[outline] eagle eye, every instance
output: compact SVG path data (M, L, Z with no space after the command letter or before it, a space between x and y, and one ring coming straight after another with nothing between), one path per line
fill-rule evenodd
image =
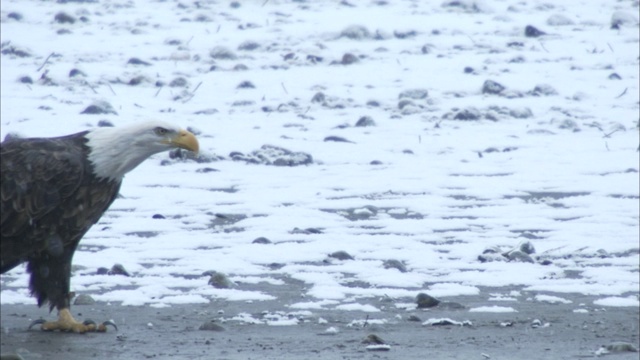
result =
M156 127L155 130L154 130L157 135L162 136L166 135L166 134L170 131L166 129L161 127Z

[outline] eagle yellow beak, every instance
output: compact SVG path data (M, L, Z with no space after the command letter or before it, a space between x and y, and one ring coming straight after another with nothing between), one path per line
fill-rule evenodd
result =
M174 138L170 139L170 144L183 149L189 150L197 154L199 150L199 145L198 141L195 136L195 135L188 131L181 129L178 133Z

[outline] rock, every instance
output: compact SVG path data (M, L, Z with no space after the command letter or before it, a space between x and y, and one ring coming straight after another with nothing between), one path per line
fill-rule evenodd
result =
M211 320L203 323L199 328L199 330L208 331L215 331L219 332L221 331L225 331L225 328L215 322L215 320Z
M15 21L20 21L24 18L23 17L20 13L14 12L10 12L7 14L7 18L17 20Z
M238 64L233 67L233 71L247 71L249 69L248 66L247 66L243 64Z
M359 58L354 55L350 53L345 53L342 58L341 62L339 62L343 65L350 65L359 62Z
M204 274L210 273L211 275L208 284L216 288L221 289L226 289L234 287L236 284L228 278L226 274L220 272L212 271L211 272L207 272Z
M413 30L410 30L406 31L395 31L393 32L394 36L398 39L406 39L415 37L418 34L417 31Z
M117 263L112 266L111 270L109 270L107 274L110 275L122 275L128 277L132 276L127 272L127 271L122 264Z
M70 24L74 24L76 20L74 17L64 12L58 12L54 17L54 21L59 23L62 24L66 23Z
M1 54L6 55L12 55L23 58L24 57L30 57L32 56L30 52L30 51L27 50L22 48L11 45L10 45L8 46L7 46L1 50Z
M311 102L314 103L324 103L326 99L326 98L325 94L321 92L318 92L312 97Z
M526 108L518 108L510 109L509 114L511 117L519 119L524 119L528 118L533 117L532 111L528 108L524 107Z
M86 77L88 75L82 71L78 69L75 68L69 71L68 77L71 78L78 76Z
M542 31L531 25L527 25L525 29L525 36L528 37L539 37L545 35L546 35L546 33Z
M100 114L113 114L117 115L117 113L109 103L105 101L98 101L90 105L81 112L81 114L89 114L93 115Z
M19 76L18 82L25 84L33 84L33 81L31 77L27 76L21 76L20 78Z
M428 90L424 89L409 89L411 90L406 90L401 92L398 97L398 99L406 99L404 98L417 100L426 99L428 96Z
M260 48L261 46L258 42L249 40L245 41L238 46L238 50L245 51L252 51Z
M356 122L355 126L358 127L365 127L374 126L376 125L373 119L369 116L363 116Z
M609 80L620 80L622 79L620 75L616 73L611 73L608 77Z
M529 92L530 95L537 96L551 96L558 95L558 92L551 86L547 84L539 84L535 86L533 90Z
M459 111L455 114L453 118L454 120L469 121L473 121L481 119L481 115L480 111L474 108L468 108Z
M95 304L95 301L90 295L86 294L80 294L82 295L78 295L74 300L74 305L91 305Z
M243 81L236 87L239 89L251 89L255 88L255 86L252 82L248 81Z
M612 14L611 21L611 29L618 29L623 26L636 26L638 23L638 18L633 14L627 12L621 11L617 11Z
M638 350L633 344L626 342L618 341L620 342L614 342L608 345L604 346L609 352L638 352Z
M563 26L574 25L574 22L569 18L561 14L554 14L549 17L546 22L548 26Z
M237 56L229 49L225 47L221 46L217 46L210 50L209 54L211 58L218 60L236 60Z
M218 110L214 108L207 108L209 109L205 109L194 112L194 114L199 115L211 115L219 112L218 111Z
M483 85L482 89L482 93L485 94L499 94L506 89L505 88L505 87L499 83L492 80L486 80Z
M229 155L232 160L237 161L244 161L248 163L261 164L277 166L294 166L307 165L313 163L313 159L311 155L303 152L293 152L284 148L268 145L263 145L259 150L255 150L250 154L246 155L239 152L233 152Z
M385 342L382 338L375 334L370 334L366 336L362 341L363 344L376 344L378 345L385 344Z
M333 142L341 142L354 143L342 137L336 136L326 136L323 141L326 142L332 141Z
M184 78L182 77L178 77L174 79L169 83L170 88L171 87L185 87L188 85L188 81Z
M268 239L264 237L258 237L251 242L254 244L271 244L272 242Z
M345 251L337 251L328 255L329 257L334 258L340 260L354 260L354 258L349 254Z
M360 25L351 25L341 31L340 37L342 37L354 40L361 40L365 39L370 38L370 34L369 30L365 27Z
M138 58L132 57L134 58L130 58L127 62L127 64L136 65L149 66L153 65L151 63L144 61Z
M423 309L425 308L429 308L437 306L440 302L440 301L433 297L425 293L419 293L416 297L417 308Z
M403 273L407 272L406 266L401 262L401 261L393 259L389 259L391 260L385 260L383 263L383 267L386 269L396 269L401 272Z

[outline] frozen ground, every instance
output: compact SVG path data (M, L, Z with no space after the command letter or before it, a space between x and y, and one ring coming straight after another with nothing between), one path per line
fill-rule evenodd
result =
M417 293L423 292L440 299L485 298L483 306L498 311L518 310L529 301L554 302L580 310L579 304L566 299L584 295L595 308L630 307L637 320L639 301L639 42L637 1L443 1L321 1L180 2L176 1L2 1L1 114L1 135L54 136L85 130L108 122L116 126L152 118L176 123L197 132L202 151L199 162L157 155L126 176L120 198L83 240L75 256L71 290L91 296L101 304L165 308L230 301L240 304L279 301L277 288L300 282L299 294L280 304L289 311L386 313L381 300L391 298L397 309L413 310ZM2 319L8 306L36 303L28 294L26 269L20 267L1 277ZM278 160L295 166L272 166L262 145L278 146L299 154L282 155ZM222 289L209 285L211 271L226 274L235 285ZM98 274L98 268L109 268L120 263L131 276ZM536 252L500 255L528 241ZM109 105L102 114L83 114L90 105ZM486 287L522 290L487 293Z

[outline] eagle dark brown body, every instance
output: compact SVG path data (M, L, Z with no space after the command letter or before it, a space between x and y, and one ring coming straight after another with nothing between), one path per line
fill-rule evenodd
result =
M70 282L72 258L83 236L101 217L117 197L124 175L154 154L171 149L181 148L197 152L199 146L194 134L163 122L154 121L135 124L120 128L100 128L62 137L44 138L10 139L0 144L1 159L0 174L1 217L0 271L4 273L23 263L27 263L27 270L30 275L29 287L39 306L48 303L51 311L54 307L58 310L58 321L36 320L32 325L41 324L43 330L57 330L81 333L89 331L106 331L106 324L116 325L109 321L98 325L91 321L77 322L70 313Z
M1 246L0 268L3 273L26 261L30 275L30 290L37 299L39 307L48 302L51 309L69 307L69 283L72 258L80 240L93 224L97 222L117 196L120 186L120 181L100 179L93 174L93 166L87 159L86 132L58 138L14 139L1 144Z

